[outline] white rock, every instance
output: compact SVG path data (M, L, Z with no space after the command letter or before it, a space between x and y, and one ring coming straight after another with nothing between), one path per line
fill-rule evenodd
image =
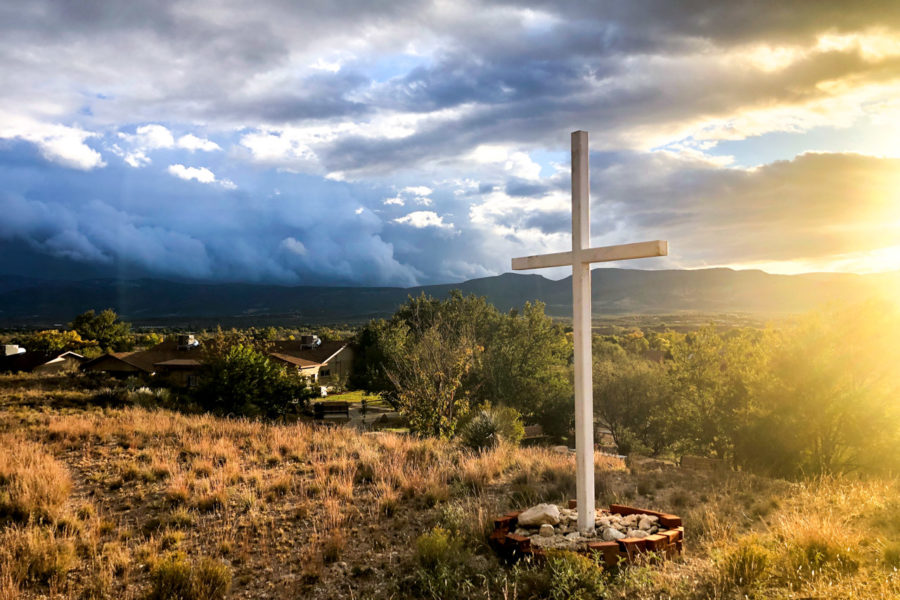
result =
M566 535L565 538L570 541L577 541L579 537L580 537L578 532L573 532Z
M649 531L653 525L653 521L647 516L643 516L639 522L638 528L642 530Z
M597 520L597 526L602 528L603 529L604 529L610 526L610 521L608 518L604 517Z
M518 524L522 526L531 526L533 527L545 524L557 525L560 521L560 513L559 509L556 505L548 504L540 504L530 508L518 515Z
M567 446L563 445L558 445L560 446L553 446L552 449L555 452L559 453L566 454L569 452L569 448Z
M639 538L647 538L650 534L646 531L638 529L633 529L628 532L628 537Z
M540 536L545 537L552 537L554 534L554 529L553 525L547 524L546 523L541 525L540 530Z
M602 536L605 541L613 541L621 539L625 537L625 534L614 528L610 527L604 530Z

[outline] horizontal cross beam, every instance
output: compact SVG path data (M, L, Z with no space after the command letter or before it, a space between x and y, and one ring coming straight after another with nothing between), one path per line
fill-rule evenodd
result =
M579 262L583 264L588 263L605 262L662 256L666 256L668 252L667 241L655 240L656 241L643 242L585 249L579 252ZM575 262L572 251L515 258L512 259L512 270L522 270L566 266L573 266Z

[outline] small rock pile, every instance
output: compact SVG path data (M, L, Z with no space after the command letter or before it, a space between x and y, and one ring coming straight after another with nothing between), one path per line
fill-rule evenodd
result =
M540 548L569 549L577 550L584 549L589 542L600 541L614 541L626 538L644 538L660 531L659 517L647 514L632 514L624 516L601 509L596 509L596 528L592 531L582 533L577 530L577 510L565 508L550 504L540 504L526 510L518 515L518 526L514 533L530 538L532 546Z

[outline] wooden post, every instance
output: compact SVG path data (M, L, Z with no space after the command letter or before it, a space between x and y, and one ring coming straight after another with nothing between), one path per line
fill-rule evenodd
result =
M668 255L667 242L660 240L595 248L590 248L589 163L588 134L584 131L575 131L571 136L572 166L571 170L573 243L571 251L522 257L512 259L512 269L520 270L572 265L573 275L574 389L575 393L576 475L576 492L578 516L577 526L580 532L592 531L595 526L594 467L593 435L591 279L590 263L633 259Z
M576 495L578 510L577 528L583 532L594 530L595 522L594 465L592 391L592 357L591 280L590 263L582 261L582 253L590 247L589 166L588 133L584 131L576 131L571 134L571 172L573 255L573 313L574 359L575 426L576 448Z

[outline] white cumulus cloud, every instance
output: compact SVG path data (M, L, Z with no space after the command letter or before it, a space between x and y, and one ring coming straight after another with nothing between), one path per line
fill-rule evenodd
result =
M35 144L41 153L47 160L72 168L83 170L89 170L106 165L100 153L85 144L85 140L96 136L97 134L75 127L41 122L28 117L0 113L0 139L21 139Z
M209 152L214 151L221 150L221 147L213 141L190 134L186 134L177 139L177 146L192 152L197 150Z
M443 217L432 211L415 211L405 216L394 219L395 223L406 224L416 228L420 228L433 227L443 229L454 230L454 223L444 223Z
M237 187L230 179L217 179L214 173L206 167L190 167L180 164L174 164L167 167L167 172L172 175L181 179L188 180L195 180L201 183L217 183L222 187L226 189L234 189Z

